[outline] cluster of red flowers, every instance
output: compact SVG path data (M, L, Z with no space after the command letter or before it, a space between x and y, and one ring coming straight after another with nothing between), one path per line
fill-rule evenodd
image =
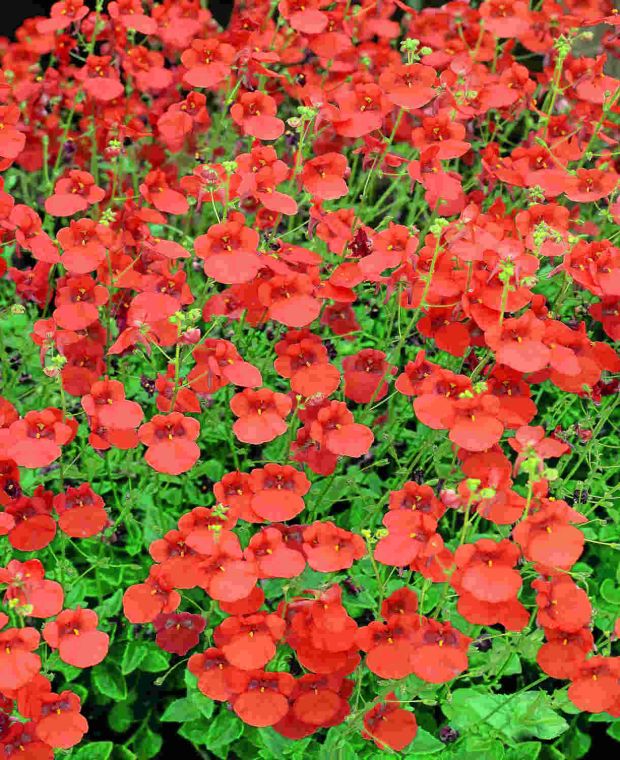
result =
M54 760L54 749L67 749L79 743L88 729L88 722L81 713L80 698L68 689L56 694L49 679L40 674L42 665L40 656L36 653L41 641L41 632L32 625L21 627L6 627L10 617L0 612L0 714L4 718L16 709L25 721L4 721L0 723L3 752L8 757L12 757L15 751L25 758ZM0 584L5 587L4 601L10 609L37 620L55 617L42 627L42 637L51 650L57 650L62 661L75 667L84 668L98 665L108 653L109 636L97 628L98 618L94 611L86 609L63 609L64 591L59 583L45 578L45 569L38 559L23 561L11 560L6 567L0 567Z
M154 563L146 579L124 590L124 614L132 624L153 624L159 647L181 656L200 644L207 617L179 610L183 590L202 589L223 620L209 630L215 645L191 655L188 666L206 697L228 703L243 721L295 739L344 722L362 665L381 680L414 676L430 684L443 684L466 672L471 639L449 620L421 613L416 593L406 585L379 600L380 618L361 626L347 611L338 577L307 591L301 584L274 609L265 597L263 581L299 579L306 569L327 574L350 570L357 561L405 569L456 592L458 614L469 624L524 632L534 618L546 635L537 662L548 676L569 680L568 696L580 710L620 715L620 659L595 654L591 602L569 573L584 551L583 514L552 494L548 461L569 455L571 446L533 421L539 412L532 388L547 382L556 391L596 402L618 391L619 356L609 343L620 339L620 250L583 211L596 204L597 216L620 223L616 82L604 72L605 54L586 60L570 53L575 28L605 23L603 42L611 51L618 22L607 0L545 0L532 11L522 0L484 0L476 6L455 0L438 9L413 10L400 0L256 0L238 3L229 28L222 32L199 0L117 0L90 12L83 0L59 0L48 18L30 19L12 42L0 46L0 214L0 243L14 258L0 257L0 274L35 317L31 335L44 375L56 381L58 404L21 413L22 404L0 397L0 532L17 551L42 551L60 530L72 540L97 536L110 526L104 502L88 482L51 491L40 482L29 496L22 492L20 468L50 472L78 440L101 456L141 449L150 469L169 476L188 474L201 458L201 412L219 401L231 444L266 445L282 436L283 463L227 472L213 487L214 507L194 507L149 548ZM445 431L456 463L447 487L409 481L388 494L382 529L357 534L331 519L320 519L312 482L335 473L343 457L364 458L393 418L392 397L411 397L415 420L434 431ZM0 717L17 711L25 720L0 721L0 744L6 756L40 760L77 743L88 728L75 693L53 693L36 651L42 637L34 625L5 628L11 619L0 612ZM10 615L46 620L42 639L65 663L84 669L104 660L109 642L92 609L63 609L64 593L37 559L11 560L0 574ZM388 688L364 705L361 731L380 748L404 749L417 735L416 717ZM127 366L146 355L158 370L150 391L153 409L128 398ZM369 346L361 324L369 293L385 295L385 351ZM251 363L249 332L275 335L268 364ZM467 541L469 529L481 519L487 527L512 526L509 538ZM577 319L563 321L559 305L571 287L586 299ZM396 220L386 216L395 186L405 181L412 200ZM548 302L537 286L556 275L563 280L556 303ZM522 564L533 572L534 609L524 606ZM519 61L518 47L545 59L537 75ZM298 678L281 669L284 646L306 672ZM35 197L14 180L18 172L40 176ZM245 547L234 529L245 522L256 526ZM446 516L463 521L460 539L451 536ZM510 135L529 111L524 136ZM360 203L350 197L364 176ZM340 359L329 337L347 347ZM280 390L262 384L267 371ZM387 413L371 417L380 402Z

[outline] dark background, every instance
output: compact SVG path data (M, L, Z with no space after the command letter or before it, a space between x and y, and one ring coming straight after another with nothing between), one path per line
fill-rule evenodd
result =
M0 36L12 38L16 29L27 19L34 16L42 16L49 15L49 10L56 0L2 0L0 14ZM211 12L221 25L225 27L230 17L235 0L210 0L209 5ZM95 0L87 0L87 5L94 9Z

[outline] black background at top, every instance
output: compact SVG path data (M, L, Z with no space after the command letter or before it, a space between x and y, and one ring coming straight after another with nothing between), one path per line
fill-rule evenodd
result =
M34 16L46 16L56 0L2 0L0 12L0 36L13 38L16 29L27 19ZM226 26L230 17L235 0L209 0L209 10L222 26ZM95 0L87 0L87 5L94 8Z

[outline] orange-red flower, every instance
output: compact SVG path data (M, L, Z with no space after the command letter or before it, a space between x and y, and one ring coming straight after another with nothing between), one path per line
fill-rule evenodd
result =
M15 599L19 606L29 606L28 615L37 618L47 618L56 615L62 608L64 597L63 587L58 583L45 578L45 571L41 562L36 559L23 562L16 560L11 560L5 568L0 568L0 585L7 585L4 597L5 603Z
M200 425L197 420L185 416L178 412L172 412L167 415L155 415L150 422L144 424L139 428L138 435L140 441L148 447L145 455L145 459L149 465L159 472L175 475L188 471L193 467L200 455L200 450L195 441L200 431Z
M51 648L58 651L60 658L66 663L75 667L82 668L91 667L101 662L108 653L109 643L109 635L97 629L98 617L95 611L78 607L74 609L68 609L63 611L57 616L55 621L47 623L43 629L43 637Z
M305 529L303 533L303 550L309 566L313 569L320 572L333 572L350 568L354 561L359 559L366 554L366 546L361 536L338 527L331 521L321 522L317 521Z
M255 614L229 617L214 629L214 641L217 647L222 651L229 663L235 667L245 671L263 668L276 655L276 643L285 635L285 621L277 615L260 612Z
M33 628L28 627L20 629L10 628L0 632L0 691L4 692L16 690L28 683L39 671L41 664L40 657L34 653L39 644L41 634Z
M368 739L372 739L377 747L384 751L388 748L397 752L404 750L416 736L418 728L416 719L413 713L402 708L394 692L386 694L385 701L377 703L364 717L364 736Z
M290 397L283 394L274 392L266 388L255 390L247 389L234 395L230 402L231 411L238 417L232 428L237 438L244 443L259 444L268 442L283 434L287 428L285 417L291 412L292 404Z

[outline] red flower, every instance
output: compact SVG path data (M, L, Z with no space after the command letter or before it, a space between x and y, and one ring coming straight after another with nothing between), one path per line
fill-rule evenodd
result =
M58 241L63 251L62 264L70 274L79 275L95 271L106 259L106 251L113 246L114 237L110 229L89 219L84 218L76 221L71 221L68 227L62 228L57 234ZM66 197L77 198L83 197L77 194ZM56 196L57 199L65 196ZM69 215L65 213L57 215Z
M205 619L200 615L192 614L184 612L180 613L169 612L158 614L152 622L156 632L156 642L163 650L182 656L199 643L200 636L206 625Z
M255 586L249 594L245 598L232 602L219 602L220 609L227 614L232 615L248 615L258 611L265 601L265 595L261 587ZM248 559L252 562L251 558Z
M533 372L543 369L549 364L550 350L544 343L545 325L543 321L537 318L533 311L526 311L521 317L505 319L501 325L497 324L488 328L485 332L485 340L488 346L495 351L497 361L521 373Z
M84 668L96 665L102 661L107 654L109 645L109 638L107 634L97 629L98 619L97 615L93 610L78 608L74 610L69 609L61 612L54 622L47 623L43 629L43 636L45 640L52 649L57 649L61 660L66 663L75 667Z
M420 64L393 64L383 70L379 77L379 83L386 95L387 99L395 105L407 110L420 108L430 102L435 96L434 86L437 80L437 72L431 67Z
M81 402L82 407L89 417L96 417L99 423L112 430L128 430L138 427L144 416L140 405L135 402L126 400L124 385L119 381L106 379L93 383L88 394L83 395Z
M329 18L327 14L321 11L320 9L330 4L325 0L309 0L309 2L299 2L299 0L281 0L278 5L279 12L287 21L293 29L307 35L317 35L324 31L327 27Z
M61 410L54 408L47 408L43 410L27 412L23 418L12 423L8 429L7 450L8 456L15 461L17 465L30 468L36 468L48 466L61 456L61 447L70 442L75 436L77 425L66 418Z
M124 614L130 622L136 624L152 622L161 613L168 613L177 609L182 598L173 588L167 577L164 569L158 566L152 566L149 572L149 576L145 582L130 586L125 590L123 598L123 606Z
M108 302L108 292L106 288L96 284L95 280L87 275L69 277L58 283L56 294L56 308L53 314L53 318L58 327L72 331L82 330L89 327L99 319L98 307Z
M377 747L384 752L387 748L398 752L404 750L416 736L418 728L416 719L413 713L401 708L394 692L390 692L386 696L387 701L378 703L364 715L364 738L372 739Z
M471 148L470 144L464 140L466 132L465 125L451 118L449 114L444 111L435 116L423 117L421 126L413 129L411 135L411 141L414 146L421 150L432 146L438 149L434 157L438 160L446 160L461 157Z
M304 555L300 552L287 546L282 533L275 527L262 529L251 538L247 548L244 552L245 557L256 564L260 578L294 578L302 573L307 565Z
M17 129L21 116L19 109L13 105L2 105L0 108L0 158L10 160L17 158L24 148L26 143L26 135Z
M289 709L289 703L288 699L294 688L294 679L289 673L279 672L266 672L262 670L252 670L247 672L233 671L230 679L238 693L232 703L234 712L247 724L258 727L272 726L282 719Z
M504 428L503 424L497 417L499 410L499 403L496 397L486 394L470 397L463 393L463 396L454 401L452 407L452 418L447 426L450 428L449 439L467 451L479 452L485 451L500 441Z
M45 547L52 541L56 532L56 523L52 516L52 492L44 491L43 486L38 486L31 497L22 496L12 501L5 512L13 518L13 524L8 531L9 541L14 548L23 551L36 551Z
M45 571L42 564L39 560L34 559L23 562L12 560L8 563L6 568L0 568L0 583L7 586L4 598L6 604L15 599L20 607L29 606L29 616L39 618L47 618L56 615L62 608L64 593L61 585L57 582L45 579Z
M211 598L221 602L235 602L248 597L258 581L257 567L253 562L243 558L242 552L237 541L235 546L221 541L216 546L216 550L201 566L203 577L201 585Z
M407 510L391 510L384 516L383 523L388 529L388 536L380 539L376 546L374 556L376 561L391 566L404 566L410 564L419 557L427 558L438 554L444 547L442 537L436 532L437 521L434 517L420 512Z
M173 412L167 415L155 415L150 422L143 424L138 431L139 440L148 447L145 456L147 463L159 472L174 475L178 475L191 469L200 457L200 450L195 441L200 431L200 426L197 420L184 416L178 412Z
M277 615L259 612L251 615L229 617L214 629L214 641L216 645L224 654L229 663L237 668L246 671L256 670L264 667L276 654L276 643L285 635L285 621Z
M41 34L46 34L65 29L84 18L89 12L88 6L84 5L84 0L61 0L51 5L50 19L39 20L37 24L37 31Z
M140 192L146 201L151 204L159 211L176 215L185 214L189 211L189 206L185 197L182 193L170 187L165 173L161 170L153 170L147 174L143 182L139 187Z
M393 106L385 97L382 87L373 82L355 84L354 88L339 88L338 93L335 98L338 106L331 115L337 134L350 138L359 138L381 128L384 120L384 114L392 110Z
M379 400L387 395L388 385L385 381L386 377L397 372L397 368L386 361L386 356L384 352L372 349L363 349L356 354L347 356L343 359L343 366L345 383L344 396L356 402L364 404Z
M532 588L537 591L536 602L538 609L537 622L546 629L558 629L570 632L578 631L590 623L592 608L585 592L577 586L569 576L560 575L547 581L541 578L532 582Z
M310 727L312 732L319 726L328 726L340 724L349 712L349 706L347 700L354 683L338 674L306 674L297 680L294 691L291 697L292 707L291 711L293 720L297 721ZM279 724L273 728L286 736L291 736L288 732L282 730L283 726Z
M340 373L333 365L329 364L329 358L326 349L319 338L306 329L287 331L283 339L277 342L275 346L277 357L274 363L274 367L280 376L291 379L291 390L306 397L313 396L317 394L328 396L336 390L340 382Z
M258 289L258 297L260 302L267 310L268 317L289 327L303 327L309 325L318 317L320 310L320 303L314 296L314 285L310 277L304 274L291 274L289 275L277 275L268 280L261 283Z
M107 5L107 11L111 19L118 22L124 29L134 30L142 34L147 35L156 34L158 26L157 22L144 13L141 0L115 0Z
M522 547L524 555L528 560L545 566L552 570L569 570L577 561L583 552L585 537L579 529L569 523L576 520L564 501L548 503L519 523L513 530L513 539Z
M221 532L223 528L222 522L218 520L200 519L195 515L191 518L191 513L184 516L191 519L183 521L184 530L172 530L167 532L162 539L155 540L150 545L149 552L153 560L160 564L167 582L178 589L184 589L196 587L200 584L202 577L200 566L203 556L213 551L215 543L220 540ZM215 530L216 525L219 530Z
M284 122L276 117L277 109L276 101L271 97L257 90L253 92L245 92L240 95L236 103L231 106L230 113L232 120L242 128L244 134L249 135L261 140L275 140L284 133Z
M262 265L261 260L257 253L259 238L257 231L243 225L243 218L239 218L233 213L231 217L225 222L213 225L207 230L206 234L198 236L195 240L194 245L197 257L204 260L204 273L222 284L237 284L251 281L257 274Z
M607 712L614 708L620 696L620 687L619 683L620 669L618 658L612 658L600 656L594 656L583 663L572 677L572 681L568 689L568 696L575 706L583 711L593 713Z
M305 162L301 175L303 188L314 197L320 200L334 200L347 195L349 189L344 178L348 172L348 164L345 156L339 153L325 153Z
M284 418L290 413L292 406L291 399L286 395L274 392L266 388L255 390L246 389L234 395L229 403L232 411L238 418L232 427L237 439L245 443L258 444L269 442L282 434L288 429Z
M361 559L366 553L366 546L361 536L338 527L331 521L321 522L317 521L305 529L303 533L303 551L310 567L319 572L333 572L350 568L355 560Z
M519 558L519 550L508 538L498 542L487 539L481 539L474 544L461 545L456 551L455 558L457 569L450 581L455 589L466 591L481 601L492 603L505 602L516 596L522 585L522 580L518 571L513 569Z
M54 752L50 746L37 738L36 733L36 723L29 721L24 723L14 722L10 724L6 735L2 737L2 749L6 756L10 758L15 758L19 757L22 760L54 760Z
M563 185L563 191L570 200L582 203L588 203L597 201L611 194L617 186L620 179L614 171L594 169L578 168L576 174L564 178Z
M264 468L252 470L249 484L254 494L251 500L251 508L259 517L272 522L277 522L289 520L298 515L305 507L303 497L310 488L310 482L303 473L288 465L267 464Z
M194 654L188 660L188 670L198 678L198 688L205 696L217 701L227 701L234 697L236 693L231 683L231 674L238 671L229 663L222 651L216 648L209 648L205 652Z
M427 514L438 520L442 517L446 510L445 505L435 496L435 492L431 486L421 485L413 481L407 481L401 490L391 491L389 497L389 510L400 510L398 509L418 511L423 514Z
M85 65L76 73L76 78L82 82L85 91L92 99L104 103L115 99L124 94L124 85L120 82L117 71L112 67L112 56L102 56L90 55L86 58Z
M45 209L48 214L59 217L70 216L87 210L89 206L101 202L105 196L105 191L96 185L93 176L88 172L77 170L70 170L67 177L57 181L54 188L54 193L45 201ZM91 222L92 227L96 224ZM89 269L85 271L93 271Z
M195 39L188 50L184 51L181 56L181 62L188 69L183 78L184 83L190 87L214 88L231 75L231 65L234 60L236 52L233 46L215 39Z
M208 339L193 350L192 355L196 362L196 367L188 374L188 382L192 389L198 393L214 393L220 388L230 383L244 387L256 387L261 385L262 381L261 375L257 368L242 359L234 345L229 341L221 339Z
M103 499L92 490L90 484L85 483L76 488L68 488L65 494L59 494L55 496L53 501L54 507L59 517L58 523L61 530L72 538L85 538L94 536L101 532L108 523L108 518Z
M381 614L386 620L395 615L403 615L414 616L418 608L418 599L416 593L407 587L402 587L383 600L381 607Z
M40 704L32 717L36 720L35 734L37 738L54 748L63 749L69 749L80 742L88 729L88 722L80 712L80 698L71 691L66 690L58 694L50 692L40 696Z
M360 649L367 653L366 660L367 667L380 678L389 679L402 679L412 673L410 660L413 650L413 633L420 627L417 619L412 616L404 615L391 615L385 623L377 621L359 629L356 636L356 642Z
M503 38L519 37L528 32L530 24L530 12L527 3L520 0L505 3L500 0L485 0L480 6L479 12L488 30L498 37Z
M573 678L585 661L587 654L594 648L594 641L592 633L589 629L584 628L578 631L568 632L558 629L545 629L545 636L547 640L538 650L536 659L539 666L542 670L553 678L562 679Z
M413 396L418 395L423 392L424 386L423 381L432 375L435 365L428 361L424 351L420 351L416 356L415 360L408 362L403 373L396 378L395 385L396 389L401 393L407 396Z
M34 650L39 646L40 634L34 628L28 627L23 629L10 628L0 632L0 691L4 692L16 690L28 683L40 671L41 661L38 655L34 654Z
M344 456L359 457L368 452L374 440L374 436L369 428L355 422L352 414L343 402L332 401L320 408L309 429L310 437L333 454Z
M443 683L448 682L467 669L468 665L467 650L472 640L455 629L448 622L443 623L433 620L426 620L415 637L413 654L410 661L413 672L419 678L430 683Z

